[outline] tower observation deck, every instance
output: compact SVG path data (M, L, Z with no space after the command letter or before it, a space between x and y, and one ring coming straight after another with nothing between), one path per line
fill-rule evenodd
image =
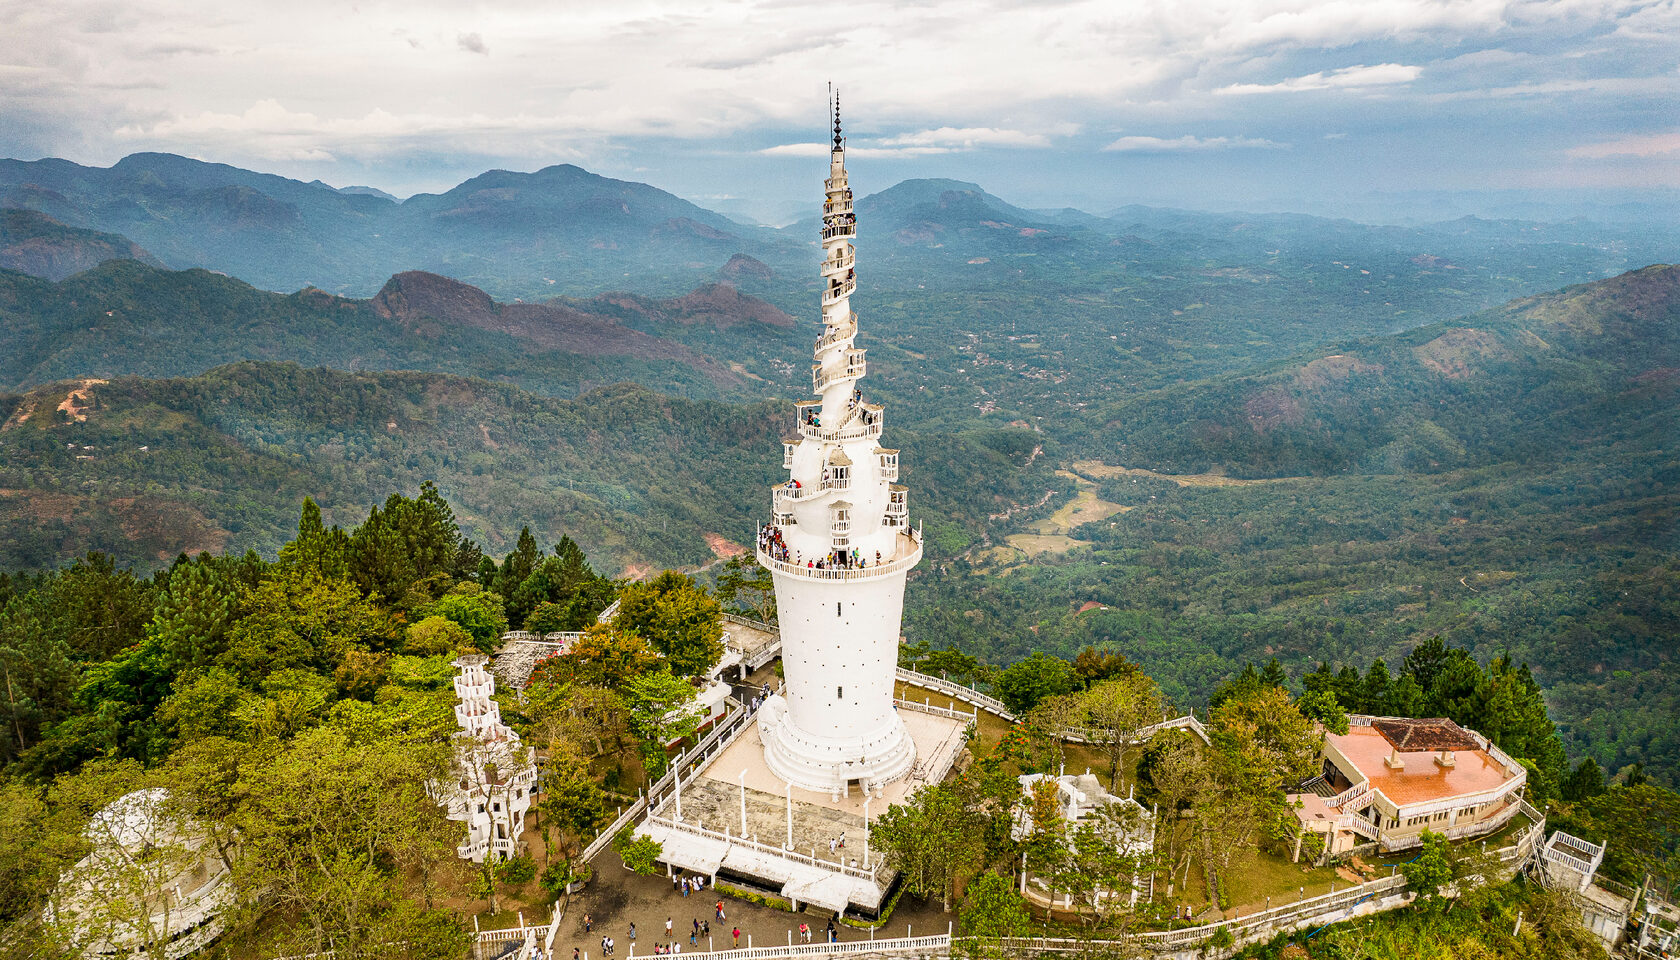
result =
M836 99L831 157L821 228L822 330L813 350L812 389L819 399L796 405L794 431L784 442L783 464L790 478L771 489L772 520L760 530L757 558L773 575L783 642L784 689L762 707L759 721L766 763L778 777L806 789L839 792L854 784L866 790L909 774L916 761L916 746L894 708L893 695L906 575L922 559L922 534L908 522L906 489L898 483L899 451L881 446L884 408L866 401L858 385L866 371L865 350L857 347L858 321L849 304L855 288L855 219Z

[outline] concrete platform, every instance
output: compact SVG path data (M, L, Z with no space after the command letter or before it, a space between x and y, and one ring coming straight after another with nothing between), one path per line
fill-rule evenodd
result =
M681 869L715 876L720 871L737 874L797 900L835 909L844 904L875 912L895 877L871 852L866 858L865 804L871 823L892 805L901 802L928 781L915 774L879 787L876 796L866 797L858 789L840 797L790 786L773 774L763 758L763 744L755 720L732 744L682 783L680 800L673 794L652 811L640 831L661 841L667 854L662 860ZM967 720L900 707L899 712L917 747L917 774L943 777L963 748Z

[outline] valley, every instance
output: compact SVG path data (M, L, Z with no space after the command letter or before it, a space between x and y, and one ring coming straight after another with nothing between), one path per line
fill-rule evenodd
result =
M1472 221L1397 229L1283 216L1241 217L1131 207L1106 218L1023 210L960 181L910 181L858 201L870 277L855 300L868 332L871 394L893 408L888 433L919 452L903 469L926 527L929 559L910 581L905 636L1006 664L1036 649L1070 656L1087 644L1119 650L1151 671L1175 700L1192 705L1245 663L1277 657L1289 671L1390 657L1437 633L1485 658L1509 652L1535 667L1571 749L1613 769L1637 759L1667 778L1680 768L1680 741L1663 715L1680 691L1663 639L1680 633L1680 602L1674 597L1678 271L1644 263L1676 248L1659 230ZM190 549L272 552L289 537L298 500L313 495L328 519L346 523L391 492L435 480L475 542L502 552L525 523L546 539L569 535L614 573L707 567L751 536L791 397L801 394L814 281L802 232L712 226L624 234L594 198L619 190L633 217L683 211L677 198L558 170L472 185L448 200L492 248L535 229L520 211L571 209L569 254L539 268L517 258L451 274L451 262L391 260L388 275L271 294L280 274L241 274L160 220L138 235L172 266L228 266L238 278L115 260L57 279L0 272L1 355L0 520L7 568L49 566L94 549L149 567ZM179 205L189 182L234 183L299 211L289 230L325 230L348 210L385 211L389 202L142 157L105 173L63 174L51 204L22 164L5 167L9 194L77 227L14 216L12 238L53 263L71 263L95 242L73 231L110 228L95 199L136 189L123 170L168 167L146 203ZM662 255L675 236L710 247L684 279L574 269L579 240L624 267ZM403 218L435 217L443 200L423 197ZM284 229L266 228L264 244L295 244Z

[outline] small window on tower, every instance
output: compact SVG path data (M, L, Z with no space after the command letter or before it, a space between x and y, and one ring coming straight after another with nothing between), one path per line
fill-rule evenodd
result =
M843 687L837 685L837 699L843 699Z

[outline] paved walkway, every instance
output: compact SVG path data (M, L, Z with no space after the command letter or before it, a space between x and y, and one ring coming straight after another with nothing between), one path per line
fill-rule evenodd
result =
M718 950L732 949L731 930L738 925L742 932L740 945L767 946L798 941L797 926L803 921L811 925L813 942L821 942L827 918L818 913L791 913L739 900L710 889L683 898L664 874L643 878L624 869L616 854L609 849L594 861L595 876L584 891L570 899L554 943L555 960L570 960L574 946L588 960L600 960L603 933L616 939L615 960L632 956L629 924L636 924L635 957L653 955L656 944L669 942L663 932L668 916L684 954L706 952L709 942L702 936L692 948L687 937L695 919L711 920L711 946ZM904 895L886 926L874 932L875 937L883 938L944 933L953 916L943 912L937 902L929 903ZM836 923L840 941L871 940L870 932ZM594 920L593 932L585 934L582 920L587 913ZM716 919L715 904L722 899L727 920Z

